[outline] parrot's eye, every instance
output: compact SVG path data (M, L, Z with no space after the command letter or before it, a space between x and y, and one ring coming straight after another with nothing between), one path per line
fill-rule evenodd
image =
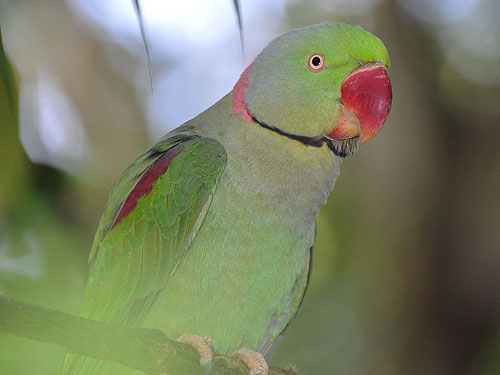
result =
M307 65L308 65L309 70L313 72L317 72L323 70L325 66L325 58L323 54L319 53L313 53L308 59Z

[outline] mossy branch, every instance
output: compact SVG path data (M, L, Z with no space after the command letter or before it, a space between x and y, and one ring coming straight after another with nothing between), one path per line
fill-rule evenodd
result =
M20 302L0 296L0 331L43 342L56 344L65 347L70 352L101 359L112 360L152 375L169 374L185 374L202 375L205 371L199 364L199 356L195 349L190 346L176 342L168 338L159 330L136 328L125 328L83 318L55 310ZM248 375L248 369L242 361L231 357L217 354L214 359L214 365L211 374L216 375ZM269 375L298 375L293 368L286 369L270 368Z

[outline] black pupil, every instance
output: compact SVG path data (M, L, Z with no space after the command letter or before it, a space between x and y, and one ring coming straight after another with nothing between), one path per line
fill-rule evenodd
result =
M318 66L321 64L321 58L319 56L315 56L314 58L313 56L312 62L311 60L313 66L317 67Z

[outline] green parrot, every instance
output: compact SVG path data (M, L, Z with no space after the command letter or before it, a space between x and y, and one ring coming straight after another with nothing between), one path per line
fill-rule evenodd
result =
M233 90L201 114L169 133L125 170L111 191L96 234L89 259L90 268L79 316L120 325L160 329L170 338L191 334L185 342L193 342L193 338L209 337L217 353L230 353L246 347L245 353L260 353L269 360L300 307L310 278L312 249L315 236L315 219L333 188L343 159L355 153L360 145L374 137L384 124L389 113L392 97L387 50L379 39L361 28L341 23L328 22L288 32L270 43L243 73ZM63 367L64 374L136 374L140 373L117 363L68 354ZM267 370L261 368L252 372L265 374Z

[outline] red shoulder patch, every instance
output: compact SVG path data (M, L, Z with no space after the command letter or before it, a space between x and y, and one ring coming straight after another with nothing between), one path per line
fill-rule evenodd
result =
M167 171L170 164L173 159L182 152L182 147L177 146L167 152L157 160L155 162L143 175L127 197L124 203L111 228L112 229L122 221L128 214L134 210L137 205L139 199L149 194L152 190L154 183Z

